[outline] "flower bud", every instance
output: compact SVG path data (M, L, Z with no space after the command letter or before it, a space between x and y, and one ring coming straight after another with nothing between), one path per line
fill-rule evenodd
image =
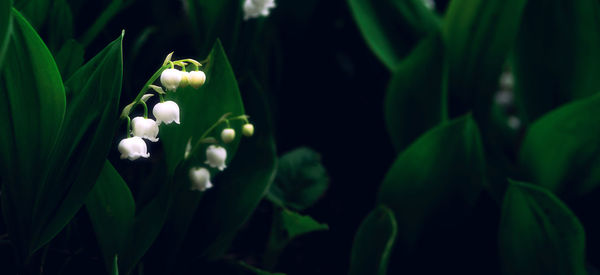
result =
M192 183L191 190L205 191L213 186L211 182L210 181L210 174L209 170L203 167L195 167L197 168L192 168L191 167L189 176Z
M179 84L180 89L181 88L184 88L188 86L189 86L189 74L190 73L181 71L181 80Z
M134 137L126 138L121 140L118 146L118 149L121 154L120 158L123 159L127 158L132 161L137 159L140 157L147 158L151 155L147 151L147 147L145 143L141 137Z
M182 78L182 75L180 71L175 69L167 69L163 71L161 75L160 80L162 84L167 90L174 91L176 90L180 83Z
M157 142L158 140L157 136L159 131L158 125L155 121L151 119L147 119L143 117L136 117L131 121L132 125L132 129L133 135L139 137L147 139L153 142Z
M254 128L253 124L247 123L243 125L242 131L243 135L247 137L251 137L252 136L254 132Z
M201 87L205 83L206 77L205 73L202 71L193 71L189 72L189 84L195 89L197 89Z
M160 125L163 121L165 124L169 124L173 122L180 124L180 113L178 105L172 101L166 101L161 103L157 103L153 108L152 112L156 119L157 125Z
M227 128L223 130L221 134L221 139L222 139L224 143L228 143L232 142L235 138L235 133L234 129L230 128Z
M219 146L211 145L207 148L206 152L206 156L207 160L206 159L205 164L207 164L211 167L213 168L217 168L222 171L226 168L226 166L225 161L227 157L227 153L225 149L225 148Z

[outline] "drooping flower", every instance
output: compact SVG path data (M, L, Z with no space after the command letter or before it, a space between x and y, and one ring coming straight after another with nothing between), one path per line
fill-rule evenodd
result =
M213 186L211 182L210 181L210 174L209 170L203 167L195 167L197 168L192 168L191 167L189 176L192 183L191 190L205 191Z
M254 128L253 124L247 123L243 125L242 130L243 135L247 137L251 137L252 136L254 132Z
M141 117L136 117L131 121L132 125L132 129L133 135L139 137L147 139L153 142L157 142L159 140L157 136L159 132L158 124L154 120Z
M436 8L436 4L434 0L423 0L424 4L428 9L433 10Z
M213 168L217 168L222 171L226 168L226 166L225 162L227 157L227 153L225 148L219 146L211 145L207 148L206 153L206 158L205 164L207 164L211 167Z
M189 72L186 72L182 71L180 72L182 77L178 87L183 88L189 86Z
M182 75L180 71L176 69L165 69L161 74L160 80L162 84L167 90L174 91L176 90L180 83L182 78Z
M123 159L127 158L132 161L137 159L141 157L143 158L147 158L151 155L147 151L147 146L143 139L139 137L136 136L128 138L122 139L118 145L118 149L121 154L120 158Z
M221 139L222 139L224 143L228 143L232 142L235 138L235 130L231 128L225 128L221 133Z
M274 0L245 0L243 5L244 15L244 20L247 20L251 18L256 18L260 16L269 16L270 10L276 6Z
M178 105L172 101L164 101L166 102L157 103L153 108L152 114L156 117L156 122L159 126L163 121L165 124L169 124L173 122L180 124L180 113Z
M188 80L190 85L195 89L201 88L200 87L204 84L206 80L206 76L204 72L202 71L192 71L188 73Z

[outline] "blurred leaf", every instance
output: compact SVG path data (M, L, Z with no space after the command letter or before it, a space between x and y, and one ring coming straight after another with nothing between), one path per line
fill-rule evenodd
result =
M73 73L79 69L84 62L84 48L79 43L72 39L69 39L64 43L60 49L55 55L55 59L63 79L65 81L70 78Z
M443 61L443 46L439 33L421 41L415 48L396 68L387 89L385 104L385 117L388 131L391 137L392 142L398 152L403 150L419 136L439 123L447 116L446 103L442 90L444 74Z
M122 34L119 37L78 70L72 76L65 84L67 88L67 108L60 136L55 146L52 156L52 163L46 175L45 182L41 187L37 198L34 219L34 235L35 247L32 249L37 249L52 239L69 221L82 205L101 171L110 147L116 126L118 122L118 110L122 79Z
M11 9L11 0L0 0L0 67L2 66L4 58L8 45L13 22L12 18Z
M545 113L569 101L591 95L600 91L600 63L596 61L600 59L600 3L595 0L566 1L560 0L528 0L514 50L513 67L515 74L515 91L522 103L523 110L527 115L527 121L534 121Z
M369 46L375 54L390 70L394 69L419 41L422 38L439 29L440 21L434 13L425 7L422 0L348 0L349 5L354 18L364 38Z
M260 275L286 275L283 273L273 273L262 270L247 264L247 263L240 261L239 264L240 267L245 270L249 272L251 273L249 274Z
M600 185L600 127L600 94L571 103L550 112L531 125L525 137L520 150L519 162L529 180L548 189L553 192L569 196L579 196L591 191Z
M105 263L107 272L112 270L111 274L118 274L118 270L114 271L117 260L117 254L120 252L133 225L135 213L135 203L129 188L125 182L109 161L106 161L98 179L94 187L87 198L85 205L93 226Z
M583 227L573 213L562 202L546 189L526 183L516 182L511 182L504 199L502 206L502 214L499 227L499 250L504 274L586 274L585 267L585 235Z
M315 151L309 148L301 147L283 155L279 159L277 172L274 183L269 189L267 196L270 200L283 207L290 207L298 210L302 210L311 206L323 195L329 184L327 173L321 162L321 156Z
M51 7L47 25L48 39L48 46L53 52L59 49L63 45L66 40L74 38L73 16L69 5L66 0L54 0Z
M475 120L483 119L487 120L489 115L493 92L497 86L498 77L516 37L524 8L527 0L455 0L450 2L445 18L443 30L446 58L448 65L448 93L452 116L464 114L472 109Z
M392 251L397 232L397 225L392 211L386 207L382 206L378 206L377 208L370 212L368 216L364 219L359 228L354 239L351 256L349 274L354 275L372 274L375 275L385 275L387 272L388 261Z
M302 215L296 212L285 209L280 207L274 206L273 219L269 239L264 257L264 262L266 267L271 268L275 267L278 260L279 256L283 251L290 241L299 236L316 231L328 230L329 229L328 225L319 223L311 217L307 215Z
M10 235L20 256L25 257L32 251L34 241L31 236L33 230L32 219L35 197L40 192L39 188L42 182L42 174L47 168L52 149L57 140L65 112L65 92L58 69L48 49L33 28L21 14L14 9L12 9L13 27L9 44L0 76L0 131L0 180L3 184L2 197L5 216Z
M205 1L203 0L185 0L186 9L189 18L191 22L190 26L193 34L192 36L198 49L200 54L206 54L209 50L207 42L214 41L218 39L222 41L225 48L229 50L237 44L236 41L241 22L243 17L242 12L242 2L235 0Z
M410 250L426 227L446 223L455 224L463 214L471 208L484 186L484 159L479 132L476 125L471 116L467 115L438 126L427 132L418 139L399 155L384 180L379 193L379 201L393 210L398 226L398 240L402 246Z
M15 1L15 6L37 31L39 32L46 20L51 7L51 0L25 0L23 1Z

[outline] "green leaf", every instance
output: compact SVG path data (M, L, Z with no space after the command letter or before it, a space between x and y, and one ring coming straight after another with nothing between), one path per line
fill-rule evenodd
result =
M83 66L66 82L68 102L65 117L60 136L53 152L51 165L37 199L34 220L34 225L39 236L34 235L35 245L34 250L51 240L69 221L82 205L101 171L111 145L118 119L118 110L122 79L122 34L119 37Z
M398 240L403 247L411 249L420 236L425 227L442 224L446 219L450 223L456 223L466 210L472 206L484 186L484 160L479 131L471 116L467 115L438 126L427 132L418 139L399 155L384 180L379 193L379 202L393 210L398 226Z
M595 61L600 60L600 5L598 1L592 0L567 1L557 0L528 0L520 30L516 42L512 64L515 75L515 91L517 96L522 102L522 107L527 115L527 121L534 121L545 113L567 102L594 94L600 91L600 63Z
M135 212L135 203L129 188L125 182L109 161L106 161L98 179L94 187L87 198L85 205L94 229L98 243L103 255L107 272L112 270L112 274L119 274L113 270L117 260L117 254L122 250L122 246L126 241L133 224Z
M199 52L204 55L209 50L207 41L221 40L230 53L232 53L231 49L236 46L237 35L243 18L242 9L242 3L236 0L204 1L200 0L186 0L187 14L191 22L190 26L193 34L192 36Z
M451 114L463 114L472 109L476 119L488 119L494 91L497 86L498 77L516 37L524 8L527 0L455 0L450 2L445 18L443 30L446 58L448 65L448 93L451 110Z
M440 22L436 15L431 11L427 9L421 0L348 0L351 11L360 30L368 45L378 58L391 70L395 68L417 43L422 38L439 29Z
M521 167L527 178L532 182L548 189L553 192L567 196L580 196L597 188L600 183L600 138L600 109L600 94L588 98L570 103L547 114L531 125L524 139L520 150L519 161Z
M354 239L351 256L349 274L354 275L370 274L377 275L385 275L387 272L387 267L397 233L397 225L394 217L394 213L389 209L383 206L379 206L368 214L359 227Z
M309 148L301 147L285 154L279 158L279 163L274 183L269 189L267 196L272 201L283 207L290 207L299 210L305 209L313 205L324 193L328 187L329 181L326 171L321 162L321 156L315 151Z
M37 31L41 29L46 20L51 7L51 0L26 0L24 1L15 1L15 8L17 8Z
M55 55L55 59L64 81L70 78L73 73L79 69L84 62L84 50L83 46L74 40L72 39L66 41L60 49Z
M447 114L445 98L442 91L444 71L443 64L443 45L439 33L421 41L415 48L395 69L387 89L385 104L385 116L387 128L393 144L399 153L423 133L441 122Z
M10 39L10 33L12 29L12 25L11 0L0 0L0 67L2 66L4 58Z
M69 5L66 0L54 0L52 6L50 10L47 26L48 40L48 47L54 51L58 50L68 39L72 39L74 37L73 16Z
M58 69L48 49L33 28L19 12L13 9L12 14L14 23L6 56L1 71L0 80L0 117L0 180L3 184L2 198L3 202L3 211L11 214L7 219L10 235L21 256L26 257L31 251L32 220L34 201L42 180L42 175L50 163L49 158L60 131L65 111L65 92Z
M499 228L499 252L504 274L586 274L585 267L585 235L583 227L573 213L562 202L546 189L522 182L511 182L504 199L502 206L502 213Z

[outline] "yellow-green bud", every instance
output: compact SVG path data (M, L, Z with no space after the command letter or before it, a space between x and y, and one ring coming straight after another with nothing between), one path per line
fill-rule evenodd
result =
M183 88L189 86L189 73L187 72L183 72L182 70L181 75L181 80L179 84L179 87Z
M252 136L254 132L254 128L253 124L247 123L243 125L242 131L243 135L247 137L251 137Z
M202 71L190 71L188 75L188 79L189 83L193 88L197 89L201 87L205 83L206 77L205 73Z
M224 141L222 142L228 143L232 142L235 138L235 133L234 129L231 128L227 128L223 130L221 134L221 139Z

